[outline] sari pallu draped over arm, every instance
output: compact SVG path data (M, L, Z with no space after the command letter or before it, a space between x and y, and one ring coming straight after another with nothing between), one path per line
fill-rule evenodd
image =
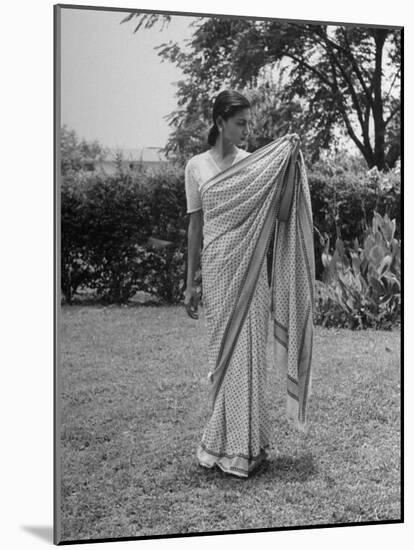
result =
M302 432L307 430L306 413L311 384L311 368L313 337L314 282L315 276L313 238L313 225L310 196L299 137L295 134L290 134L268 144L201 185L200 190L204 215L204 241L201 259L203 279L203 299L209 335L209 354L211 390L211 399L213 407L236 346L238 337L249 308L261 268L266 259L272 236L274 241L269 305L273 327L274 360L286 381L287 415Z

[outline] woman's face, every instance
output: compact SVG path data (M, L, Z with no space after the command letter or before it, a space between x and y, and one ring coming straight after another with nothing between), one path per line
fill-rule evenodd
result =
M246 108L239 111L234 115L226 120L222 120L221 123L223 139L229 143L237 146L241 146L245 145L247 137L250 131L251 117L251 112L249 108Z

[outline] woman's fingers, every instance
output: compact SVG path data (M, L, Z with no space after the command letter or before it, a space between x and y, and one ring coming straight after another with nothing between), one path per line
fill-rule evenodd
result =
M194 319L198 319L197 308L197 300L194 300L194 297L192 297L189 302L185 303L185 308L189 316Z
M193 319L198 319L198 314L194 311L190 305L187 305L186 308L187 314Z

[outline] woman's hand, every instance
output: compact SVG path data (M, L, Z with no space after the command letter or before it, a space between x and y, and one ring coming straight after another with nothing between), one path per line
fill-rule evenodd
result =
M184 305L188 315L194 319L198 319L198 314L197 312L198 308L198 304L200 300L200 297L196 287L192 286L186 289L184 293Z

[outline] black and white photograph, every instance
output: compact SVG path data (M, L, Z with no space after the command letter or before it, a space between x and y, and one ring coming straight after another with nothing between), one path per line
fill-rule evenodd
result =
M209 13L207 3L193 6L196 12L125 6L54 5L54 208L55 274L54 439L54 544L70 544L272 531L277 542L278 531L333 527L359 527L403 522L402 382L401 341L403 281L402 139L404 20L397 24L326 20L302 18L299 9L291 18L245 15Z

